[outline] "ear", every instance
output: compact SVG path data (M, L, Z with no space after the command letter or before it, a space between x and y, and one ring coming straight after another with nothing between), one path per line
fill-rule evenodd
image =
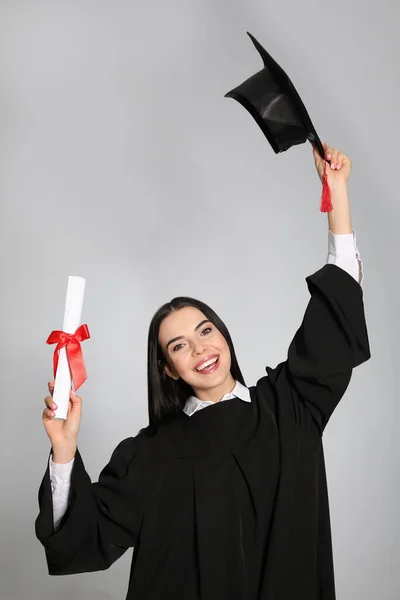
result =
M161 370L164 370L167 375L176 381L177 380L180 378L179 375L175 374L168 366L166 363L163 368L163 366L162 365L160 360L159 359L158 363Z

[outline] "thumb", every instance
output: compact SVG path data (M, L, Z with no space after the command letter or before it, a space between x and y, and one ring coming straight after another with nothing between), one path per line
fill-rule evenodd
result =
M324 167L325 159L321 158L320 154L316 145L313 145L312 150L313 148L313 154L316 168L320 173L324 171ZM322 144L324 148L324 151L326 148L326 143L322 142Z
M316 144L313 144L312 147L314 157L316 161L324 162L322 161L324 160L321 156L319 152L318 148ZM325 142L322 142L322 145L325 151L327 146Z
M82 398L76 394L74 390L72 388L70 391L70 398L72 406L71 405L71 410L74 414L78 412L80 412L82 403Z

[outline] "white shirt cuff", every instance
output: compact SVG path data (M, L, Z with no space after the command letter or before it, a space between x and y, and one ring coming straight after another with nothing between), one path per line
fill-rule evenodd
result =
M72 468L74 463L75 457L71 459L68 463L54 463L50 455L49 462L49 468L52 493L54 530L56 531L60 522L66 511L68 506Z
M328 251L327 264L334 264L345 270L362 286L364 277L363 266L363 262L357 247L356 240L356 235L355 231L348 234L334 234L328 229Z
M73 465L75 457L66 463L54 463L50 455L49 462L50 478L55 485L62 484L69 484Z

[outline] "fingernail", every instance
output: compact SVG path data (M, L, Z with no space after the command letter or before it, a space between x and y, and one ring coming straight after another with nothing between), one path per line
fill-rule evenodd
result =
M331 154L327 154L327 158L330 159L331 158Z
M72 393L75 397L76 395L76 394L72 388L71 390Z
M55 409L57 408L57 405L56 404L52 404L52 408Z

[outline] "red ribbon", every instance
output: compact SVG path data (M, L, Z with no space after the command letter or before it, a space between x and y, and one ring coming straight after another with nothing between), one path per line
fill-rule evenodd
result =
M66 347L66 353L75 390L77 390L84 382L87 378L80 342L90 338L90 334L87 325L83 324L78 328L74 334L70 334L60 330L53 330L46 342L48 344L58 343L54 351L53 362L54 377L56 377L56 373L58 364L58 353L61 348Z

